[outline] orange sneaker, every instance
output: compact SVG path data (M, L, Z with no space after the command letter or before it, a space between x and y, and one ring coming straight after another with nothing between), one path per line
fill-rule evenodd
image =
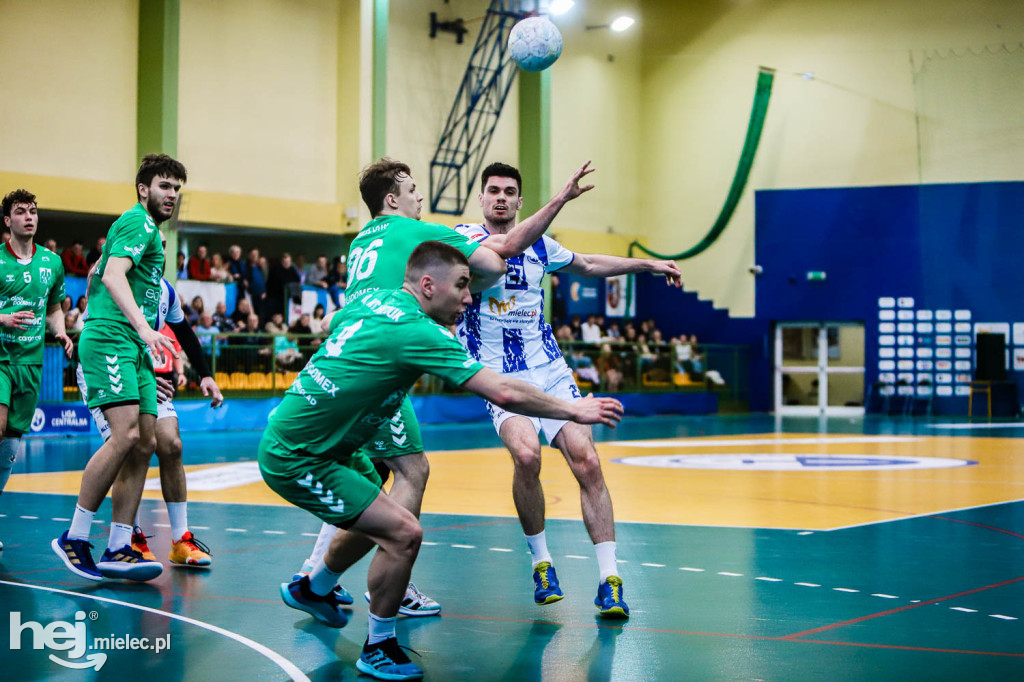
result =
M178 541L173 543L169 557L171 563L180 565L198 567L208 567L212 564L209 548L195 538L191 531L186 531Z
M146 561L156 561L156 558L147 545L147 537L139 526L134 526L131 538L131 548L135 551L139 552Z

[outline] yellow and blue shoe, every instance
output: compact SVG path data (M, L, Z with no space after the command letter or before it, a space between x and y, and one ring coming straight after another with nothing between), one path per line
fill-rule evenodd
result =
M96 566L102 577L109 578L124 579L142 582L152 580L162 573L163 567L161 563L145 559L140 552L134 551L130 545L126 545L121 548L113 551L107 549Z
M146 536L139 526L134 526L131 538L131 545L132 549L140 553L144 559L151 561L156 561L156 557L149 548L147 541L150 536Z
M209 548L199 541L190 531L186 531L178 541L174 542L169 555L169 559L173 564L192 567L207 568L212 564Z
M372 645L366 641L356 666L359 671L378 679L391 680L413 680L422 679L423 671L410 660L398 643L396 638L393 637Z
M344 627L348 621L348 615L340 609L340 605L333 592L323 596L318 595L311 591L308 576L303 576L300 580L280 584L280 593L285 604L295 609L303 611L311 615L317 620L331 627L338 628Z
M557 576L554 568L550 563L545 561L537 564L534 568L533 577L535 584L535 592L534 599L536 604L541 605L549 604L559 601L564 598L564 594L560 588Z
M61 536L51 542L51 547L68 569L80 577L93 581L101 581L103 577L95 564L90 551L94 546L86 540L79 540L69 539L66 530Z
M603 617L624 619L629 617L629 609L623 598L623 586L621 578L617 576L610 576L600 584L595 600L595 604Z

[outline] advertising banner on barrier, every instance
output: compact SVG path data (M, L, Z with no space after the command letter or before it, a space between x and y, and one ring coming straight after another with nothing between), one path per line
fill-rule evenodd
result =
M41 404L36 409L31 424L30 431L32 435L54 435L88 433L92 430L92 423L90 414L87 408L82 404L66 403L64 404Z

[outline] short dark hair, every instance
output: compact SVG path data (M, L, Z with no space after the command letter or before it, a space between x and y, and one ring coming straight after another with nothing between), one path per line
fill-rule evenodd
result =
M469 261L463 253L454 247L439 241L425 241L415 248L408 260L405 275L406 281L414 281L426 271L441 267L452 268L460 265L469 267Z
M27 190L23 189L17 189L7 194L2 201L2 212L4 217L10 217L12 208L16 204L37 204L36 196Z
M387 157L383 157L377 161L365 167L360 173L359 184L360 193L363 200L373 217L377 217L384 208L384 200L387 195L398 191L398 176L403 174L411 177L411 169L407 164Z
M137 196L141 197L138 193L138 184L149 186L154 177L161 176L175 178L183 183L187 181L187 173L183 164L166 154L148 154L143 158L136 177L136 184Z
M498 161L487 166L483 171L481 175L481 191L485 190L489 178L494 177L503 177L512 178L516 180L519 192L522 193L522 178L518 169L510 165Z

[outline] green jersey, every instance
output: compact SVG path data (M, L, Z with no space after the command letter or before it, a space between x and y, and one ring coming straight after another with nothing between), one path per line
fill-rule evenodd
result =
M140 202L126 212L112 225L107 234L107 238L89 288L88 312L87 324L101 320L112 321L127 325L128 321L101 280L111 258L130 258L133 264L127 273L127 279L134 299L151 327L156 323L161 297L161 281L164 271L164 254L159 230L155 222Z
M43 345L46 315L49 308L60 304L66 296L64 271L61 259L46 248L33 245L33 255L26 261L20 261L11 249L9 243L0 246L0 314L8 314L25 310L31 311L35 317L32 321L23 324L24 330L0 326L0 364L41 365L43 361Z
M436 375L453 384L462 385L484 367L471 358L451 333L428 316L411 293L400 290L377 290L357 296L332 318L330 334L293 383L269 419L268 428L279 442L290 450L341 458L348 457L368 441L396 412L414 383L424 372Z
M425 241L439 241L456 248L468 257L481 246L447 226L392 215L375 218L365 226L352 242L348 258L348 296L370 289L397 289L402 286L407 262L414 249Z

